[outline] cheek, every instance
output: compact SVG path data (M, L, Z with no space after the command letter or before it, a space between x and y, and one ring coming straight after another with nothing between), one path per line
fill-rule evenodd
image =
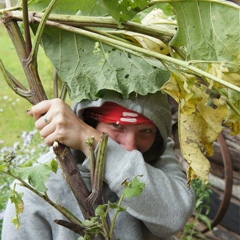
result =
M117 143L118 141L118 134L110 129L109 126L105 124L100 122L97 126L96 129L97 130L102 133L103 132L104 132L108 133L109 137L116 141Z
M137 144L138 146L138 150L142 153L146 152L152 145L154 142L155 138L143 138L139 139Z
M139 133L138 138L138 150L143 153L147 151L148 150L150 149L153 144L157 136L157 131L156 133L155 131L150 134Z

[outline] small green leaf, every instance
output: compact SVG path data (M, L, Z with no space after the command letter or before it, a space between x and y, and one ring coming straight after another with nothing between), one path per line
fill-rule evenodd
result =
M91 220L86 220L82 222L83 225L87 227L90 227L95 226L96 222L96 218L92 218Z
M78 240L85 240L85 238L81 236L81 237L78 238Z
M4 172L8 170L9 164L7 163L1 162L0 165L0 172Z
M101 216L99 217L105 218L107 216L108 212L108 205L106 204L102 205L99 205L95 210L95 215L97 216Z
M150 0L140 0L136 1L122 0L102 0L102 1L105 5L113 18L120 23L125 22L132 19L136 14L142 10L149 4Z
M118 204L114 203L108 202L108 204L111 209L115 209L118 208Z
M124 197L129 198L136 196L139 196L142 192L145 187L145 183L140 182L138 178L139 177L135 177L132 182L128 185L129 186L125 188L123 193L124 195Z
M38 191L43 192L47 191L47 189L45 185L45 183L49 180L52 170L49 166L41 164L30 167L20 168L16 169L16 171L19 177L26 180L27 179L32 186L38 190Z
M211 221L207 216L200 214L197 216L207 225L208 229L211 229Z
M36 160L28 160L24 162L21 166L22 167L29 167L33 166L34 163L36 163Z
M10 199L12 203L14 203L16 211L16 215L14 217L12 221L15 224L16 228L17 230L20 226L19 214L23 212L24 208L24 203L22 199L23 195L23 193L18 193L18 192L14 190L10 190Z
M49 165L54 173L56 173L58 169L58 160L57 162L54 158L50 163Z
M126 211L127 207L122 207L115 203L108 202L109 208L113 209L117 209L118 212Z

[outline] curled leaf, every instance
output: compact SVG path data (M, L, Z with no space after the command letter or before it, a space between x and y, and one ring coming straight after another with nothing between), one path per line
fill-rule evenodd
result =
M10 190L10 199L13 204L14 202L16 213L16 214L13 219L12 221L15 225L17 230L20 226L20 223L19 214L23 212L24 210L24 203L22 197L23 197L23 193L20 193L14 190Z
M123 32L126 37L130 39L138 45L146 49L160 53L165 55L169 54L168 46L159 39L153 37L138 33L127 31L125 31Z

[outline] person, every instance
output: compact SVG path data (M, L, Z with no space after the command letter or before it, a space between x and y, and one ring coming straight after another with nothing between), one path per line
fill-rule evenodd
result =
M40 134L50 146L57 141L73 149L73 154L78 164L79 169L88 187L90 188L90 170L89 149L85 141L91 136L95 137L95 154L98 149L98 142L103 131L109 133L104 181L103 194L106 200L117 203L123 191L122 183L126 179L132 179L136 176L141 176L140 181L146 184L140 196L123 199L123 207L127 207L126 211L120 212L114 230L115 238L123 240L141 240L170 239L175 234L183 229L193 211L195 204L194 190L188 186L186 175L179 164L173 150L174 143L171 137L171 115L167 95L159 92L143 96L132 94L127 98L123 98L118 92L111 92L94 101L84 100L74 105L73 109L60 99L46 100L34 106L29 113L36 119L35 126L40 130ZM55 240L78 239L79 235L68 229L55 223L54 219L65 219L59 212L36 195L23 187L18 186L18 192L24 192L24 198L25 207L24 211L20 216L21 226L17 231L12 222L15 212L14 206L9 202L7 206L4 218L2 240L32 239L36 240L51 239ZM56 200L82 220L83 218L76 201L60 170L55 174L53 174L47 185L48 189L48 194L51 199ZM54 153L51 151L41 158L45 160L54 158ZM110 220L113 215L110 211Z

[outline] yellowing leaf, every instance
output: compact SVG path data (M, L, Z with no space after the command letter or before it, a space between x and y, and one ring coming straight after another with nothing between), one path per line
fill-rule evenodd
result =
M184 112L185 114L189 114L189 115L196 111L196 107L197 103L205 96L202 96L203 92L199 87L203 87L201 86L195 86L196 84L196 77L192 75L175 71L171 71L172 75L170 79L165 83L161 89L163 90L170 95L180 104L181 104L181 112Z
M157 30L159 28L160 30L163 29L167 30L169 32L176 32L177 23L176 20L175 20L168 16L164 14L163 10L159 8L155 8L141 20L141 22L143 25L147 25L149 26L153 25Z
M213 155L213 143L217 138L219 134L223 129L222 124L227 117L228 113L228 108L223 98L217 98L215 92L199 82L196 77L188 74L173 71L171 79L161 88L174 98L179 104L179 133L180 139L179 139L183 156L189 165L188 172L189 182L196 178L200 178L207 183L210 169L210 165L205 155Z
M203 181L208 182L208 176L210 169L210 165L207 158L204 156L213 154L213 143L217 138L220 133L223 129L222 122L226 117L228 109L226 105L220 105L215 109L210 106L206 104L209 98L204 98L196 105L196 111L190 115L186 114L182 111L179 115L179 129L180 143L183 156L185 160L189 163L188 174L189 178L189 182L196 178L201 178ZM180 109L181 109L181 104L179 105Z
M226 63L220 63L218 64L208 64L208 69L205 71L221 79L240 87L240 64Z
M202 125L202 123L204 128L202 128L200 133L198 134L201 134L200 138L201 141L204 145L208 154L208 155L212 155L213 153L212 143L216 140L218 136L223 129L222 123L225 118L226 118L228 110L226 105L219 106L215 109L210 106L206 105L206 100L204 99L197 104L197 109L201 115L195 120L200 121L201 126Z
M231 131L231 133L233 136L239 134L240 134L240 116L234 112L232 108L229 107L228 115L225 121L225 124L229 126ZM229 89L228 92L228 94L229 98L236 108L240 111L240 94L237 92L233 90Z
M154 9L141 20L142 25L152 26L156 29L162 30L170 32L174 35L176 31L177 22L170 17L164 14L164 13L161 9L157 8L155 9ZM134 32L128 31L124 31L123 33L126 38L130 39L136 44L143 47L143 48L167 55L169 52L168 46L159 39L146 35Z
M194 179L200 178L205 182L209 182L210 163L203 153L205 151L204 147L201 143L201 135L203 128L203 124L202 126L199 118L195 113L189 116L183 115L185 114L180 114L179 119L179 132L180 142L183 158L188 162L189 166L187 171L189 184Z
M169 54L168 46L161 41L162 40L153 37L138 33L128 31L124 31L124 35L125 35L134 42L138 45L141 46L146 49L160 53L165 55Z
M211 81L211 85L216 86L225 90L225 94L231 104L232 105L228 107L228 112L227 116L225 120L225 124L229 126L231 130L231 134L234 135L240 134L240 117L237 113L236 111L240 112L240 93L231 89L224 89L221 85ZM239 64L227 63L224 63L220 64L209 64L208 66L207 72L224 80L227 82L234 84L236 86L240 86L240 66ZM233 109L235 108L236 110Z

